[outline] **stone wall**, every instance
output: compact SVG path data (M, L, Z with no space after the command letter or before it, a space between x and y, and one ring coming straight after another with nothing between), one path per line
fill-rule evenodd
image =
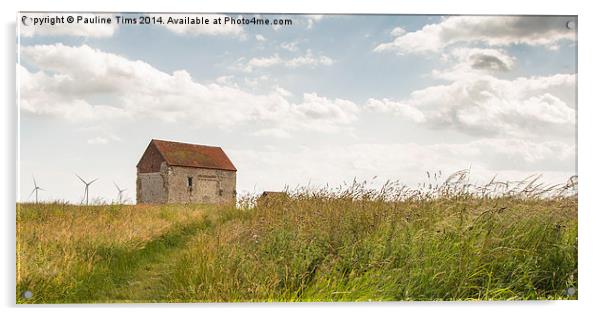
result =
M167 192L164 179L164 175L160 172L154 172L152 173L138 173L137 177L136 190L136 195L137 203L148 204L167 203Z
M209 169L180 167L176 166L166 167L166 175L167 181L166 186L168 193L167 203L195 203L224 204L235 203L236 199L236 172L232 171ZM191 186L189 186L189 177L190 181Z
M168 203L172 204L185 203L227 204L236 202L236 172L232 171L209 169L181 167L177 166L167 166L163 161L159 172L142 173L138 172L137 176L136 191L137 203L146 204L161 204Z

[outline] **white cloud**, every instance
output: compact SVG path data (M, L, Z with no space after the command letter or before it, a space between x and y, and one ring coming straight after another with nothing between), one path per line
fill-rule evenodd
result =
M352 102L340 99L328 99L313 93L304 93L302 102L296 103L288 100L289 92L278 87L266 94L253 94L234 87L216 83L202 84L194 81L186 70L178 70L169 75L140 60L133 61L121 56L94 49L86 45L75 47L58 44L21 47L22 58L40 70L32 72L18 64L21 111L27 114L60 117L74 122L128 118L148 118L171 122L187 122L193 125L227 127L252 122L259 122L273 128L282 128L288 131L300 130L335 131L357 119L358 107ZM228 82L229 78L223 77L220 82Z
M386 98L381 100L373 99L372 98L367 101L366 106L368 109L376 111L385 113L390 112L409 119L415 122L425 122L425 115L421 111L417 109L413 106L399 102L392 101Z
M255 37L257 41L263 42L267 40L266 39L263 35L259 34L258 33Z
M285 89L278 86L275 86L274 88L275 92L279 94L284 97L287 97L292 96L292 93L289 91Z
M395 27L390 33L391 36L397 37L402 35L406 33L406 30L400 27Z
M306 16L305 16L307 20L307 28L310 29L318 22L324 18L324 16L322 15L308 15Z
M572 135L575 124L575 75L559 74L551 76L533 77L522 77L511 80L506 80L483 74L479 76L470 76L445 84L432 86L412 92L408 98L400 102L385 100L369 100L368 107L376 110L394 112L418 122L424 122L435 128L449 128L480 136L485 134L496 135L525 136L543 133L561 135ZM423 114L423 120L417 111Z
M261 75L263 76L255 77L244 77L244 84L248 87L255 89L260 87L269 81L269 77L265 75Z
M245 71L251 71L255 68L263 68L270 67L276 65L283 64L285 61L276 54L272 56L268 57L261 57L253 58L248 61L244 67Z
M565 40L576 41L576 31L567 28L567 22L575 19L571 17L555 17L545 16L541 17L527 16L454 16L443 19L440 23L427 25L419 30L398 35L392 35L396 38L391 42L379 44L374 50L378 52L390 51L400 54L434 52L440 51L446 47L458 43L482 43L492 46L506 46L514 44L541 45L554 49L560 41Z
M221 85L235 87L236 87L237 89L238 85L235 80L234 76L230 75L225 75L223 76L219 76L219 77L215 79L215 82Z
M439 79L452 80L464 79L470 77L478 77L483 75L507 72L514 68L515 58L509 55L506 51L499 49L465 48L457 48L452 50L450 54L443 54L443 60L451 60L454 64L452 68L441 70L433 70L434 77Z
M292 42L285 42L281 43L280 47L286 50L293 52L298 50L298 42L294 41Z
M393 29L392 34L395 38L392 42L380 44L374 50L378 52L391 51L400 54L438 52L442 54L442 61L451 64L448 68L432 70L432 77L448 82L416 90L402 100L368 100L367 107L373 110L395 113L408 119L438 129L454 129L477 136L490 135L503 135L515 137L529 137L542 134L567 137L574 134L575 118L575 75L563 74L502 79L496 76L514 70L516 58L500 47L517 44L536 45L554 49L562 41L576 41L576 31L567 28L567 22L575 18L568 17L496 16L455 16L442 19L439 23L427 25L415 32L405 32L401 29ZM457 47L461 44L485 44L488 48Z
M573 98L562 99L556 95L558 90L565 90L561 93L574 96L575 79L574 75L556 75L544 77L519 78L512 80L499 79L489 76L484 76L455 81L451 84L431 87L412 93L410 102L418 107L432 110L429 115L431 123L439 127L449 127L476 134L484 133L514 135L546 133L551 134L570 134L575 127L575 106Z
M113 15L101 14L79 14L77 15L87 19L96 17L101 18L112 18L111 24L83 23L67 23L65 18L65 23L56 23L52 25L50 20L43 20L45 18L54 18L56 15L37 13L20 14L19 21L19 29L20 35L25 37L42 36L68 36L104 38L113 36L116 31L118 26ZM42 25L34 25L34 19L42 19ZM25 23L22 23L22 18Z
M451 63L451 67L441 70L436 69L431 72L434 78L444 80L448 83L434 85L414 91L407 97L399 101L369 99L367 108L382 112L391 112L418 123L424 123L433 128L440 129L453 129L476 136L491 135L502 135L516 137L530 137L542 134L567 137L574 135L575 117L575 75L563 74L502 79L496 76L514 69L515 58L500 48L456 48L446 49L442 56L442 61ZM495 32L488 23L505 24L517 33L518 26L533 25L539 23L546 24L535 29L535 34L547 34L551 43L556 41L544 30L553 30L553 22L543 23L539 18L534 21L503 17L480 17L475 20L485 23L480 27L490 43L512 43L503 29ZM446 28L475 22L474 17L463 17L458 21L447 19L439 24L427 26L422 30L435 28L449 36L450 43L456 40ZM535 41L533 34L522 34L521 40L531 39ZM476 39L463 33L462 39ZM440 45L436 49L444 47Z
M281 57L277 54L267 57L254 57L244 63L245 59L240 60L237 68L244 70L242 71L250 72L257 68L265 68L282 65L288 68L296 68L304 66L315 67L320 65L325 66L329 66L333 64L334 60L328 56L320 55L317 56L313 54L311 50L307 50L305 55L287 59Z
M216 14L205 14L199 15L183 14L179 15L175 14L171 14L167 15L163 14L149 14L150 16L161 17L163 21L162 26L179 35L198 36L202 36L206 35L211 36L230 36L244 38L246 37L246 33L241 25L228 23L224 25L223 21L226 15ZM194 24L188 23L168 24L167 22L170 17L174 21L178 21L182 19L187 19L204 18L209 19L210 24ZM222 19L222 24L213 24L214 19Z
M70 85L74 85L73 78L63 75L50 75L43 72L32 73L20 65L17 65L17 71L21 98L20 103L21 110L27 113L39 115L65 118L73 121L86 120L98 120L129 117L131 115L121 108L101 103L92 105L76 93Z
M285 65L288 67L294 68L307 65L312 66L320 65L331 66L334 62L332 58L322 55L318 56L314 56L311 51L312 50L307 50L305 55L303 56L296 57L292 59L285 62Z
M300 114L302 118L301 122L307 121L311 122L313 121L334 122L341 124L349 124L357 119L357 114L359 111L359 107L352 102L338 98L333 100L323 97L318 96L316 93L307 93L303 95L303 102L295 106L295 111Z
M458 55L470 64L471 68L480 70L495 71L509 71L514 65L514 58L502 50L490 49L477 49L474 48L470 49L455 49L452 54Z

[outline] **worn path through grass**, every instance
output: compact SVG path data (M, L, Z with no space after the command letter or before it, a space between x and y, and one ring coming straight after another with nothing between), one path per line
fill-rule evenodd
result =
M144 302L161 301L167 289L161 288L161 273L165 273L166 267L174 261L178 252L184 250L188 241L200 231L212 228L212 222L207 218L184 224L178 224L166 233L145 244L142 248L133 250L125 250L121 248L112 248L98 249L98 254L101 259L94 271L76 288L69 297L65 297L63 302L132 302Z

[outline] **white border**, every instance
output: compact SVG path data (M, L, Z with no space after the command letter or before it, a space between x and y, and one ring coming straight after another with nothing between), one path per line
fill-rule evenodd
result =
M226 1L199 2L171 0L149 4L148 0L121 1L117 0L102 0L94 3L74 0L64 1L23 0L13 3L4 0L1 5L3 43L1 44L5 71L1 83L4 98L2 127L4 149L2 157L2 172L4 179L0 192L5 206L2 210L3 217L2 268L4 284L0 287L3 313L18 314L79 315L83 312L92 315L102 315L115 312L124 313L139 312L156 316L166 313L168 308L175 308L177 313L193 314L206 313L226 313L268 315L286 314L303 315L317 313L343 313L347 315L358 315L370 312L393 314L405 313L457 315L506 315L510 314L571 315L585 314L597 307L599 289L602 282L599 271L602 266L600 253L601 211L599 196L602 185L600 145L600 122L602 105L600 101L600 48L601 12L595 7L595 1L580 0L533 2L522 0L477 1L473 0L446 0L414 1L392 5L390 1L383 0L330 2L322 0L284 1ZM579 109L579 178L580 183L579 220L579 301L544 302L432 303L411 302L391 303L304 304L233 304L147 305L101 305L85 306L83 311L74 306L43 306L31 307L14 305L15 246L14 242L15 204L16 119L18 115L15 104L15 36L15 17L18 10L57 11L175 11L198 12L339 13L472 14L540 14L579 15L579 65L578 69Z

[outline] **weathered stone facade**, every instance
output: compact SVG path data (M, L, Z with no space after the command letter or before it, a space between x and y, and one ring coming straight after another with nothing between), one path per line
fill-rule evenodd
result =
M236 172L223 170L194 168L173 166L168 166L163 162L160 172L146 173L138 173L137 184L137 202L145 204L149 203L156 204L161 204L166 203L170 204L179 203L202 203L217 204L234 203L236 198Z
M138 167L136 189L137 203L152 204L198 203L221 204L236 203L236 171L231 163L222 169L184 166L170 164L164 156L170 157L160 146L154 146L152 141L140 161Z
M167 190L164 184L166 180L163 173L158 172L153 173L138 173L137 178L136 188L137 190L136 195L137 203L147 204L150 203L167 203Z

